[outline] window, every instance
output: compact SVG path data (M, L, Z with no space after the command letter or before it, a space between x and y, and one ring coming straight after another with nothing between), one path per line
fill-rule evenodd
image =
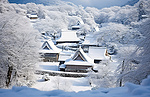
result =
M98 64L103 60L94 60L94 63Z

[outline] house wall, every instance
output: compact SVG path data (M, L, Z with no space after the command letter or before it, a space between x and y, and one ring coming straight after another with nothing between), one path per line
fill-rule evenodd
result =
M67 43L79 43L79 41L56 41L56 44Z
M78 65L66 65L66 67L65 71L68 72L87 72L88 67L89 68L92 68L92 66Z
M55 53L46 53L45 55L44 53L43 59L44 57L43 62L58 62L59 54Z
M37 17L30 17L30 19L37 19Z

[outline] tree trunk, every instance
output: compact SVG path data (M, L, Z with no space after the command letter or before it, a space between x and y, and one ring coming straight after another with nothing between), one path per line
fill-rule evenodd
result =
M8 69L6 81L6 85L8 88L11 82L11 80L12 74L13 66L10 66Z
M122 63L122 65L120 74L122 75L124 71L125 67L124 69L124 64L125 58ZM123 78L122 76L119 82L119 86L122 87L122 84Z

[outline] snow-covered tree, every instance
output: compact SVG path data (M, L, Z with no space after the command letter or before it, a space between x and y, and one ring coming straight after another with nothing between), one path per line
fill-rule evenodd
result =
M117 86L123 86L126 81L124 77L130 72L135 70L137 68L137 64L140 63L138 61L134 59L132 54L134 53L137 48L137 46L135 45L129 45L128 43L128 45L121 47L120 48L118 51L117 58L118 56L118 60L117 61L121 64L117 67L116 74L117 78L118 76L117 82Z
M0 0L0 3L8 3L8 0Z
M140 22L139 22L138 26L139 24L139 28L138 28L141 33L142 33L145 38L144 38L139 42L137 42L137 46L136 50L132 53L131 52L132 57L132 61L131 59L129 60L130 59L126 60L129 62L127 64L126 62L126 67L127 65L128 69L125 73L124 71L123 77L126 83L126 81L128 81L133 83L140 84L142 80L148 76L149 74L150 76L150 59L149 55L150 51L150 24L149 25L150 19L146 19L144 20ZM134 66L135 68L132 67ZM131 67L133 68L130 68Z
M97 65L98 73L93 72L89 72L88 78L89 80L89 82L92 88L94 89L102 87L105 88L115 87L116 85L116 78L114 74L115 74L114 70L116 69L114 69L115 65L111 62L107 61L103 61L99 64L97 64L98 66Z
M140 40L142 36L141 35L137 30L129 26L126 26L122 24L114 23L103 23L101 29L100 27L100 31L94 33L95 38L95 42L96 40L100 45L105 46L113 46L117 48L117 49L121 46L135 43L135 42Z
M72 83L66 79L63 78L59 76L55 76L54 79L54 84L55 82L54 86L56 89L66 91L72 91Z
M18 14L17 14L15 10L11 12L8 7L8 10L7 11L3 11L3 13L0 13L0 46L0 87L10 87L14 85L20 86L25 85L30 86L34 80L34 76L35 64L38 60L38 40L37 42L38 35L38 31L34 30L30 23L29 19ZM9 7L10 6L9 4L5 6Z

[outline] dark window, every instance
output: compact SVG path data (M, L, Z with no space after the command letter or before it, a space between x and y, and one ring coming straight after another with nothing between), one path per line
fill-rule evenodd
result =
M94 63L98 64L103 60L94 60Z
M45 53L44 56L47 57L56 57L57 54L53 53Z
M81 28L79 28L72 28L72 30L77 30Z

